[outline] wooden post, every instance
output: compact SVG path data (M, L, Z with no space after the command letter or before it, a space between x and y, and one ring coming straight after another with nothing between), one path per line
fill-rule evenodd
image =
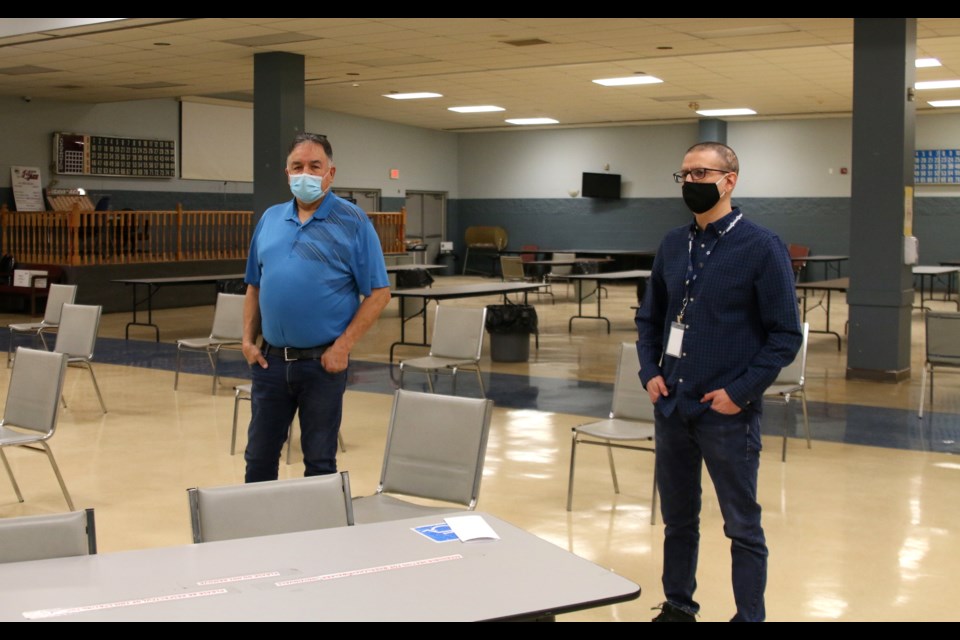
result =
M183 212L182 203L177 203L176 230L176 260L180 262L183 258L182 244L183 222Z
M74 203L69 213L68 224L68 231L70 242L68 261L70 265L77 265L81 264L81 259L79 243L80 243L79 237L80 217L79 205Z

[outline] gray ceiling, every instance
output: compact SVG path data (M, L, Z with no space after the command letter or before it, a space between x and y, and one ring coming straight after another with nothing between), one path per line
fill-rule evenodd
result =
M503 118L549 116L567 127L696 119L692 108L750 107L762 117L811 117L850 113L852 102L852 18L745 18L741 19L621 18L134 18L99 24L51 29L47 22L84 19L0 19L0 95L87 102L105 102L188 96L252 99L254 53L282 50L306 56L306 102L311 107L432 129L462 131L513 128ZM960 79L960 18L918 19L918 56L939 57L944 67L917 70L917 80ZM641 73L663 78L663 84L604 88L590 80ZM443 94L442 98L413 101L388 100L383 93L429 91ZM501 113L459 114L446 110L450 106L492 104L506 108ZM920 92L917 110L929 110L928 99L960 98L960 89Z

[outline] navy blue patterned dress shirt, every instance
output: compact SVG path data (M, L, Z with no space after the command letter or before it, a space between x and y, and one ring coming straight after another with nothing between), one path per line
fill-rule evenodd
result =
M678 408L682 416L693 418L708 410L710 403L700 403L705 393L724 388L732 401L742 409L760 412L762 395L784 367L792 362L802 342L793 272L787 249L774 233L747 220L737 208L701 231L695 223L674 229L665 236L656 255L643 302L636 315L641 380L644 386L657 375L663 375L670 394L656 402L661 414L669 416ZM685 328L679 358L665 354L671 328L682 308Z

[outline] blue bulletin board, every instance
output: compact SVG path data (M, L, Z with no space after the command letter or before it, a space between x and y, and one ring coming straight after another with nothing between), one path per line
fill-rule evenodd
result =
M929 149L915 151L914 185L929 184L960 184L960 149Z

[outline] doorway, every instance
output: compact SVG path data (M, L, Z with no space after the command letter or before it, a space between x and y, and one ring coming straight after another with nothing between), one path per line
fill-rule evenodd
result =
M440 249L440 243L445 237L447 192L407 191L406 196L406 218L405 237L409 240L419 238L427 247L424 257L425 263L430 264L435 263Z

